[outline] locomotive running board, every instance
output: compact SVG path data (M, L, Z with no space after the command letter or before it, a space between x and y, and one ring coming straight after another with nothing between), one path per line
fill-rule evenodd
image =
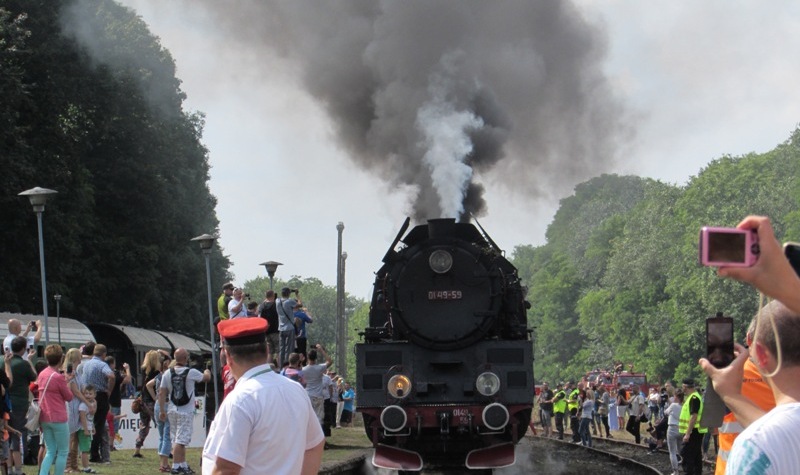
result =
M515 464L515 453L513 444L507 443L485 448L474 450L468 453L465 464L468 469L489 469L507 467Z
M378 444L375 449L372 462L375 467L395 470L414 471L421 471L423 464L421 456L416 452L406 450L388 446L382 444Z

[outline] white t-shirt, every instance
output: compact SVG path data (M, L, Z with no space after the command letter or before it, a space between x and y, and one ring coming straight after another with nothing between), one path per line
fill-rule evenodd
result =
M4 353L7 352L11 352L11 341L19 335L8 334L3 342L3 349ZM26 350L32 347L35 345L34 336L30 335L26 337L27 343ZM28 355L27 350L21 356L26 362L28 359Z
M305 451L315 447L324 441L323 432L304 389L301 385L270 370L268 364L249 369L238 381L235 388L223 401L213 422L203 448L202 475L211 475L216 457L220 457L243 467L239 475L284 474L300 474Z
M202 382L203 378L203 373L193 368L183 367L177 367L169 369L161 379L161 384L159 389L166 388L170 399L168 406L168 412L192 413L195 408L194 404L195 386L195 382ZM192 396L187 404L182 406L176 406L173 402L171 395L172 385L171 376L174 368L177 375L182 375L186 370L190 371L186 378L186 386L185 390Z
M777 406L753 423L736 437L729 456L726 467L726 474L735 474L746 473L750 475L779 474L786 474L795 473L800 465L800 429L800 403L792 403Z
M242 300L232 299L228 304L229 319L231 319L247 317L247 309ZM241 304L240 311L235 313L232 309L236 306Z
M629 403L630 409L630 413L629 411L630 416L638 416L644 413L641 407L644 402L643 397L638 393L637 393L631 397Z
M676 402L672 402L664 411L664 414L669 416L668 425L673 425L678 426L680 421L680 415L682 408L682 406Z

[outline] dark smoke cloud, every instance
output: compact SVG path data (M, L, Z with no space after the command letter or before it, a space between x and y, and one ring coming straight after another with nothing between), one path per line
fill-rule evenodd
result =
M500 167L504 184L534 196L561 191L578 181L610 168L619 138L627 133L623 111L601 69L606 47L603 33L585 21L574 5L565 0L468 1L405 0L399 1L351 0L316 2L258 1L222 2L207 0L199 4L214 14L228 36L228 54L267 48L298 64L304 88L318 100L330 117L338 140L356 162L393 185L412 185L417 191L412 213L417 220L448 215L452 217L484 214L487 209L479 176ZM269 63L252 65L270 75ZM198 8L198 2L187 2L187 8Z

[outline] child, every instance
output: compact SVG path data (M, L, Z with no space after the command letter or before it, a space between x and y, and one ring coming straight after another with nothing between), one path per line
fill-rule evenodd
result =
M96 393L94 386L89 384L84 387L82 392L87 402L81 402L79 406L80 422L82 429L78 431L79 448L81 455L82 472L87 473L99 473L89 466L89 454L91 447L92 438L94 431L94 423L93 421L97 406L95 399Z
M19 437L22 437L21 433L9 425L10 416L8 412L3 412L1 425L2 427L2 442L0 442L0 464L2 467L2 471L3 475L8 475L8 468L7 464L9 456L9 432L15 434Z

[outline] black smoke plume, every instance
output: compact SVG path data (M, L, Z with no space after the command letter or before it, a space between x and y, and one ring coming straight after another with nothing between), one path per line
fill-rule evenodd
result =
M322 105L335 129L337 139L355 161L392 185L416 189L412 213L417 221L428 218L482 216L487 208L479 178L490 179L534 197L567 190L577 182L610 168L619 139L628 133L622 108L601 68L606 48L604 32L587 22L573 4L566 0L404 0L248 1L224 2L207 0L185 2L186 8L205 8L217 18L224 38L219 50L208 54L250 54L268 49L297 64L303 87ZM272 71L266 59L251 65L267 76Z

